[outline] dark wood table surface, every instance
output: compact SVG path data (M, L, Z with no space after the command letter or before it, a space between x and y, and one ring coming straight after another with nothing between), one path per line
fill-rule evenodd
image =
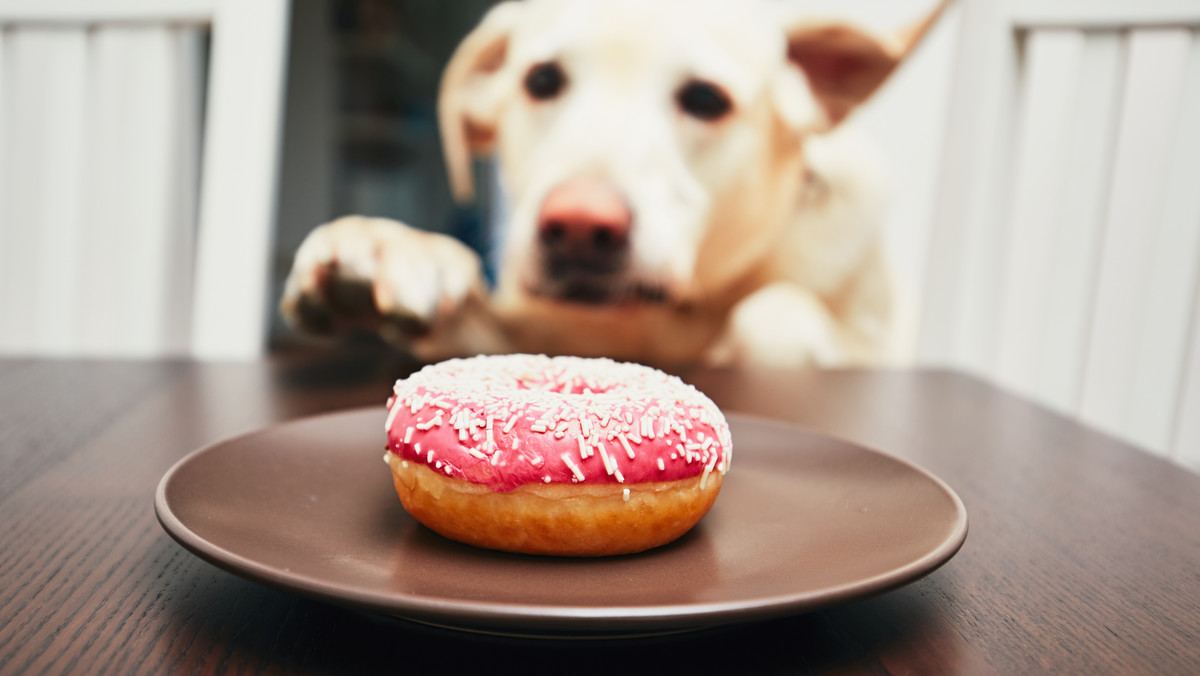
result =
M726 408L799 423L907 458L940 476L961 495L970 516L970 533L962 550L943 567L916 583L873 598L789 618L665 638L598 642L546 642L493 638L398 623L242 580L189 554L161 529L153 513L154 489L166 469L194 448L271 422L361 405L382 405L393 379L410 368L376 347L234 365L163 361L0 360L0 673L351 672L692 673L1200 673L1200 476L1061 417L968 376L944 371L694 371L682 374Z

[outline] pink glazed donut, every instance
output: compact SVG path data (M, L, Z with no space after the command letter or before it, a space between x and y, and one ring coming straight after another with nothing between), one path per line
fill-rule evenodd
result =
M404 508L417 520L445 537L480 547L522 553L573 556L597 556L638 552L671 542L692 528L712 506L731 461L731 434L722 413L704 394L677 378L645 366L602 359L532 355L509 355L455 359L432 365L396 383L387 418L387 461Z

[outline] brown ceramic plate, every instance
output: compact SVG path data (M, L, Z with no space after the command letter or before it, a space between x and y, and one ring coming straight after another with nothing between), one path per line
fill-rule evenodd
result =
M637 555L585 560L513 555L482 550L446 540L417 524L401 507L382 457L384 411L374 408L309 418L277 425L208 446L182 459L162 479L156 494L156 514L169 534L198 556L241 576L320 599L443 626L522 635L604 635L667 632L759 619L806 611L895 588L931 572L957 552L968 530L962 501L940 480L902 460L790 425L734 415L729 416L735 446L734 461L715 506L696 528L675 543Z

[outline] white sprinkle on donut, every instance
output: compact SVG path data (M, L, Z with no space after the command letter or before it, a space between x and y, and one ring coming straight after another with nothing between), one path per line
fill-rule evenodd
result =
M623 447L629 459L634 460L636 456L633 450L628 442L626 438L623 434L619 434L615 436Z
M454 477L502 491L530 483L616 483L637 483L694 477L707 483L707 473L728 470L731 448L728 427L721 412L706 396L677 378L644 366L601 359L531 355L509 355L452 360L429 366L396 384L388 413L389 450L404 460L452 468ZM508 462L499 449L510 450L525 462ZM549 461L557 455L563 463Z
M564 453L560 456L564 463L572 472L576 480L583 481L585 477L581 470L571 458L569 454Z

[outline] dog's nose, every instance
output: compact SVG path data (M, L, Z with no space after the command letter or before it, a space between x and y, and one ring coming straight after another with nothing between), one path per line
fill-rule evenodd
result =
M565 182L551 190L542 204L538 222L538 235L540 243L551 264L552 272L556 262L563 266L582 264L586 267L596 267L592 272L608 272L620 262L629 245L632 216L629 206L620 193L611 185L598 179L580 178Z

